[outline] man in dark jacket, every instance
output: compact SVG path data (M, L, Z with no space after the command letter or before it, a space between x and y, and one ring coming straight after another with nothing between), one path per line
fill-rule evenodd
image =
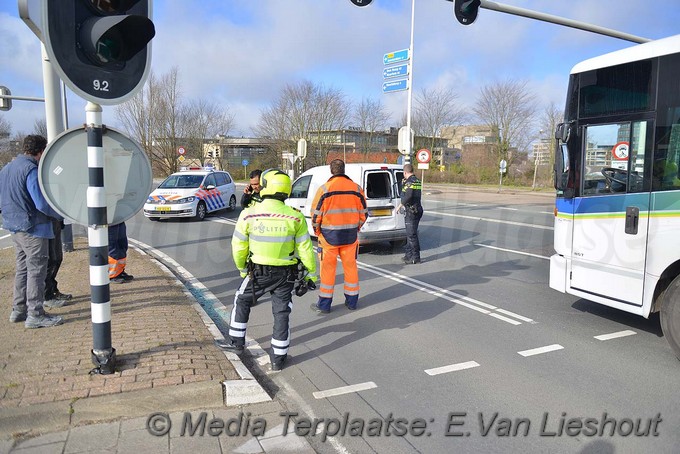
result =
M407 264L417 264L421 262L420 251L420 247L418 235L418 226L423 214L423 208L421 202L422 185L420 180L413 174L414 170L412 164L407 164L403 167L405 179L402 184L402 188L401 203L404 209L406 233L407 235L407 241L405 249L405 255L402 260Z
M13 307L9 320L13 322L24 322L26 328L50 327L62 324L62 317L47 314L43 307L48 260L49 239L55 237L50 217L62 220L61 216L49 206L41 192L38 181L38 163L47 145L47 141L43 136L29 135L24 139L23 146L24 153L18 156L4 167L0 173L0 188L3 222L3 227L11 232L16 252L16 268Z
M254 169L249 175L250 180L248 186L244 190L244 192L241 198L241 203L242 209L246 209L254 203L261 201L260 192L261 188L260 183L260 178L262 171L258 169Z

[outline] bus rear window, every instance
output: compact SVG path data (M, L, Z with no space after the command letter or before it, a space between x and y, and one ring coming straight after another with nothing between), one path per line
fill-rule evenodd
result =
M653 64L651 59L637 62L589 71L580 75L580 92L579 101L581 118L653 110Z

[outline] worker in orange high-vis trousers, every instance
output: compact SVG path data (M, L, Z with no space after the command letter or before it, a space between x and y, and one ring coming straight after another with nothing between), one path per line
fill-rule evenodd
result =
M311 207L312 225L318 240L318 247L320 266L319 302L312 304L311 309L319 314L329 314L333 297L338 255L340 258L344 273L344 288L345 304L348 309L356 310L359 296L359 282L357 266L358 244L358 232L366 219L367 213L366 201L362 188L345 174L345 162L339 159L330 162L331 178L318 189Z
M112 283L123 283L131 281L134 277L125 272L126 261L128 246L128 242L125 222L108 226L108 246L109 278Z

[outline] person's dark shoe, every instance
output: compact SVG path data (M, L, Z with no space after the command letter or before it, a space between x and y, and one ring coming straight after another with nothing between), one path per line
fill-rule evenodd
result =
M121 272L118 276L115 277L110 279L110 282L120 284L129 282L133 280L134 276L130 275L125 272Z
M244 350L244 346L235 344L230 341L232 340L225 339L220 340L216 340L215 345L222 350L233 353L237 355L243 354Z
M278 372L282 370L283 368L283 362L274 362L276 363L271 363L271 364L270 368L271 372Z
M38 316L34 316L28 315L25 322L25 328L33 328L50 327L60 325L64 322L62 317L44 313Z
M49 308L58 308L62 307L66 304L66 300L62 299L58 299L54 298L54 299L45 300L43 303L43 306Z
M72 299L72 294L66 294L59 292L61 291L56 291L54 295L54 299L63 300L68 301Z
M9 321L13 323L24 322L27 318L27 312L21 312L16 310L12 310L11 315L10 313Z
M325 310L320 308L317 304L318 303L313 303L310 305L310 309L315 312L319 315L325 315L330 313L330 310Z
M420 264L421 262L421 260L419 259L407 259L409 260L404 260L404 264L410 265L415 264Z
M356 310L356 307L352 307L346 302L345 301L345 306L351 311L352 311Z

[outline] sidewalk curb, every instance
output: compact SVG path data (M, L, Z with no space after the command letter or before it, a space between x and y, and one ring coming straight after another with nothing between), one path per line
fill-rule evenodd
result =
M129 243L141 254L149 256L165 273L176 278L183 291L192 301L191 305L201 318L206 327L216 341L225 337L199 302L198 297L209 303L219 312L228 314L227 307L195 277L169 256L140 241L129 238ZM272 399L237 355L227 352L223 352L227 360L231 362L241 380L226 380L221 383L221 389L225 406L236 406L271 401ZM255 347L248 347L254 357L265 353L252 339L247 338L248 345L255 343Z

